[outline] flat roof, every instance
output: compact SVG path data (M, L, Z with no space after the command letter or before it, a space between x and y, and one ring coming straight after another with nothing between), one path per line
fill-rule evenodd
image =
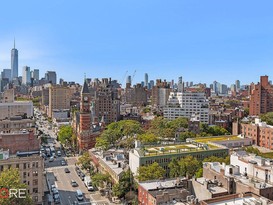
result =
M210 202L212 203L206 202L208 205L242 205L244 201L245 202L252 202L251 204L254 202L252 201L257 201L257 199L251 196L247 196L243 197L239 197L227 200L220 201L216 202Z
M241 138L236 135L226 135L222 136L212 136L210 137L196 138L191 139L196 142L202 143L206 143L210 141L212 142L219 141L225 141L240 140L245 138Z
M208 144L201 146L199 146L193 143L183 143L179 144L171 144L167 145L161 144L163 145L147 146L145 148L144 155L147 156L152 156L169 154L184 153L192 152L196 152L212 150L223 149L223 148L214 145Z
M177 184L177 179L170 179L166 180L162 180L152 181L140 182L139 185L143 187L146 190L152 190L160 188L162 189L166 188L170 188L175 187L176 182Z

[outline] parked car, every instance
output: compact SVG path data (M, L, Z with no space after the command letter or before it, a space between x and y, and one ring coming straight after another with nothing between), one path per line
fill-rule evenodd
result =
M70 173L70 170L67 168L64 169L65 173Z
M80 177L83 182L84 181L85 175L82 171L80 174Z
M49 162L53 162L54 161L54 157L52 157L54 156L50 157Z
M77 187L78 185L76 181L72 180L71 179L71 183L72 187Z
M61 162L62 167L63 166L67 165L66 164L66 163L63 159Z

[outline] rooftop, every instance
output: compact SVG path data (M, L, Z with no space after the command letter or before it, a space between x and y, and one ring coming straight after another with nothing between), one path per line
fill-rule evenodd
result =
M206 143L211 142L222 141L226 141L239 140L243 138L241 138L236 135L225 135L223 136L215 136L207 137L197 138L191 139L194 141L200 143Z
M154 190L159 188L163 189L166 188L170 188L175 187L176 183L177 185L178 180L176 179L169 179L165 180L157 180L141 182L138 184L141 186L146 190Z
M170 154L180 153L197 152L211 150L221 149L223 148L214 145L208 144L199 144L197 145L193 143L181 143L179 144L161 145L149 146L145 146L145 150L141 153L145 156L163 155Z

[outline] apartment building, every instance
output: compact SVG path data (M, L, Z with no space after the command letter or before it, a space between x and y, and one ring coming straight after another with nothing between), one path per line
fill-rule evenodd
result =
M260 195L267 198L271 200L273 199L273 171L272 166L273 164L272 160L262 158L258 156L247 154L246 152L242 151L233 153L230 158L230 165L221 164L218 162L213 162L203 163L203 177L208 180L215 181L228 191L229 194L242 193L247 192L251 192L257 195Z
M58 85L53 85L49 87L49 105L48 116L51 117L52 117L53 113L53 110L58 109L58 110L63 109L70 109L70 106L71 92L69 88L69 87Z
M16 116L23 116L27 118L29 118L33 117L33 102L31 101L14 101L16 102L12 102L0 103L0 120Z
M125 98L125 102L131 104L135 106L143 106L147 105L147 101L148 99L147 95L147 91L145 87L144 87L140 84L136 84L132 89L131 87L125 88L125 94L124 92Z
M0 120L0 133L11 133L11 132L16 130L17 131L21 130L26 129L26 130L31 129L35 130L35 121L31 119L22 119L22 117L20 116L16 117L12 117L9 119Z
M173 119L175 119L179 117L186 117L190 119L193 115L198 116L200 121L208 124L209 120L209 103L207 99L206 98L205 93L189 92L171 92L166 107L164 107L163 112L164 118L172 120Z
M260 78L260 82L257 84L251 87L250 100L249 114L257 116L258 115L269 112L273 112L273 86L269 83L268 78L268 76L261 76Z
M169 95L171 91L170 85L165 81L162 81L159 79L156 80L156 85L152 87L152 95L151 97L152 105L156 107L161 108L165 106L166 106Z
M16 154L18 155L13 155L7 150L4 149L0 150L0 173L4 170L10 168L10 167L17 168L19 171L21 182L26 184L27 186L27 190L30 195L32 198L34 203L37 204L43 204L43 198L44 194L43 185L43 177L44 165L43 158L39 156L39 151L35 152L21 152Z
M106 125L110 124L110 123L118 121L120 118L120 100L118 96L118 91L111 83L111 79L110 82L107 78L103 78L101 83L96 89L95 94L95 98L93 101L95 109L95 114L98 119L102 119L103 118Z
M26 130L22 129L24 130L13 130L6 133L5 133L1 131L0 134L0 147L4 149L9 149L9 153L12 154L16 154L17 151L25 151L23 152L31 151L35 151L39 150L40 146L40 139L36 136L34 131L30 129L31 130Z
M96 168L97 168L99 172L104 173L108 173L111 177L113 185L114 184L118 183L125 171L128 170L128 161L125 157L124 152L124 150L111 149L106 151L102 151L98 150L94 149L89 150L89 154Z
M176 202L185 201L192 195L188 189L188 185L187 180L182 180L178 179L174 179L160 180L152 181L140 182L138 185L138 198L139 204L144 205L151 205L176 204ZM193 204L197 204L197 203L197 199L192 201L196 203L191 203Z
M251 138L252 138L254 144L256 144L256 145L270 149L273 149L273 126L267 125L264 121L263 123L260 119L256 118L254 123L241 123L240 126L240 133L244 136Z

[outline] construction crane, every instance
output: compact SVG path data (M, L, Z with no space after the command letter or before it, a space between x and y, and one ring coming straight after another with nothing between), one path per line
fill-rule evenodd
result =
M136 72L136 70L135 70L131 78L131 83L133 86L133 80L135 76Z
M122 85L127 75L128 71L129 70L127 70L124 75L121 81L120 80L121 83L120 84Z

